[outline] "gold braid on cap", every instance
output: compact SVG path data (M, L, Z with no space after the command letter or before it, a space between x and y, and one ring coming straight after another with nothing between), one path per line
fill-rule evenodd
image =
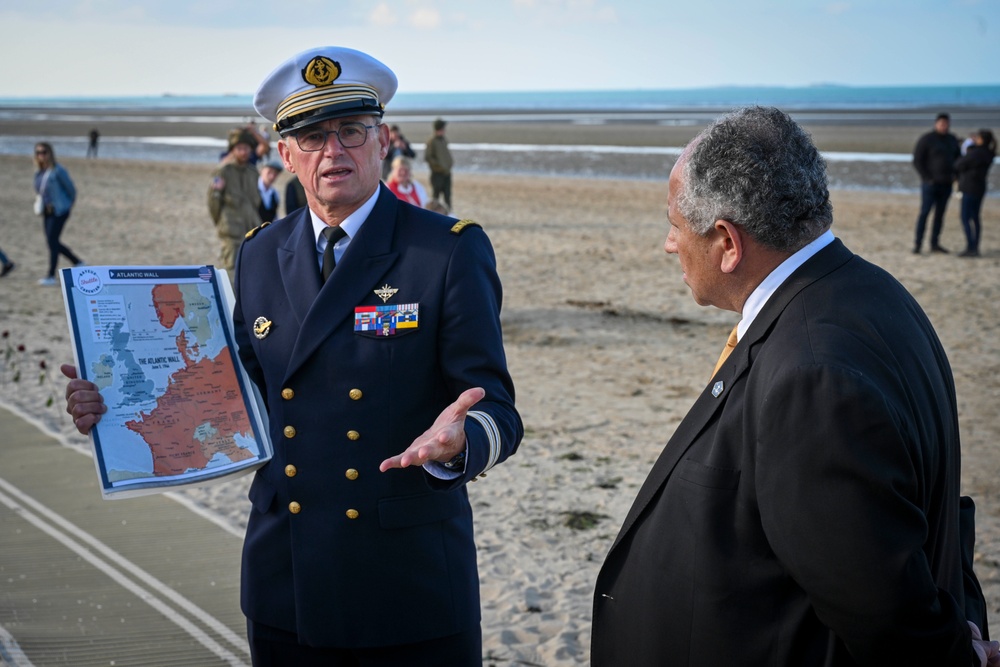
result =
M278 106L276 114L276 124L280 124L285 119L325 107L353 101L362 102L373 100L378 104L378 94L374 88L358 84L334 84L329 86L307 90L289 96Z

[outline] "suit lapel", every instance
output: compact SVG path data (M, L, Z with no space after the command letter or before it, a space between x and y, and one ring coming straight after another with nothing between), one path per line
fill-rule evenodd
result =
M317 289L304 317L286 371L286 378L290 377L323 343L335 329L354 313L354 307L360 303L378 286L379 281L397 260L399 253L394 248L398 209L396 196L380 185L380 194L375 206L344 254L328 281L320 287L318 263L313 238L309 262L297 261L298 264L307 264L315 278ZM304 272L299 266L289 271Z
M773 294L730 356L690 409L654 464L635 500L611 549L615 549L662 487L684 454L694 443L716 413L724 407L733 386L752 366L751 350L766 339L778 318L791 301L807 286L841 266L854 256L837 238L797 269ZM715 389L721 381L722 390L716 395Z

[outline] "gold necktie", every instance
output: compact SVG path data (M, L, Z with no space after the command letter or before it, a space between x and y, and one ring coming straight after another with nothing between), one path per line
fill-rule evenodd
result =
M724 363L738 343L737 333L738 325L733 327L725 346L722 351L716 364L712 374L712 378L717 373L719 369Z

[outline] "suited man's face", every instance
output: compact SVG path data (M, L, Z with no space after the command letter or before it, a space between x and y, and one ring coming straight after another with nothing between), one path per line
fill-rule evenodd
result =
M683 279L691 291L693 299L700 305L713 305L721 307L722 302L721 295L721 255L717 237L719 233L713 228L705 237L693 231L687 219L680 213L677 203L680 195L682 182L682 155L671 172L668 188L668 219L670 223L670 229L664 245L664 250L669 254L676 254L680 261Z

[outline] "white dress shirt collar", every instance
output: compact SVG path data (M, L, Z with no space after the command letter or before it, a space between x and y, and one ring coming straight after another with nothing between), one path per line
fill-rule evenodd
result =
M789 257L772 271L757 287L745 301L742 311L742 317L737 330L738 339L741 339L763 307L776 290L786 281L791 274L809 259L836 239L834 235L829 229L821 235Z
M380 193L381 187L378 187L368 200L360 207L341 222L340 226L347 235L341 239L334 246L336 262L339 262L348 245L358 232L373 209ZM320 266L322 266L322 259L327 243L326 237L322 235L322 231L329 226L310 209L309 212L314 233Z

